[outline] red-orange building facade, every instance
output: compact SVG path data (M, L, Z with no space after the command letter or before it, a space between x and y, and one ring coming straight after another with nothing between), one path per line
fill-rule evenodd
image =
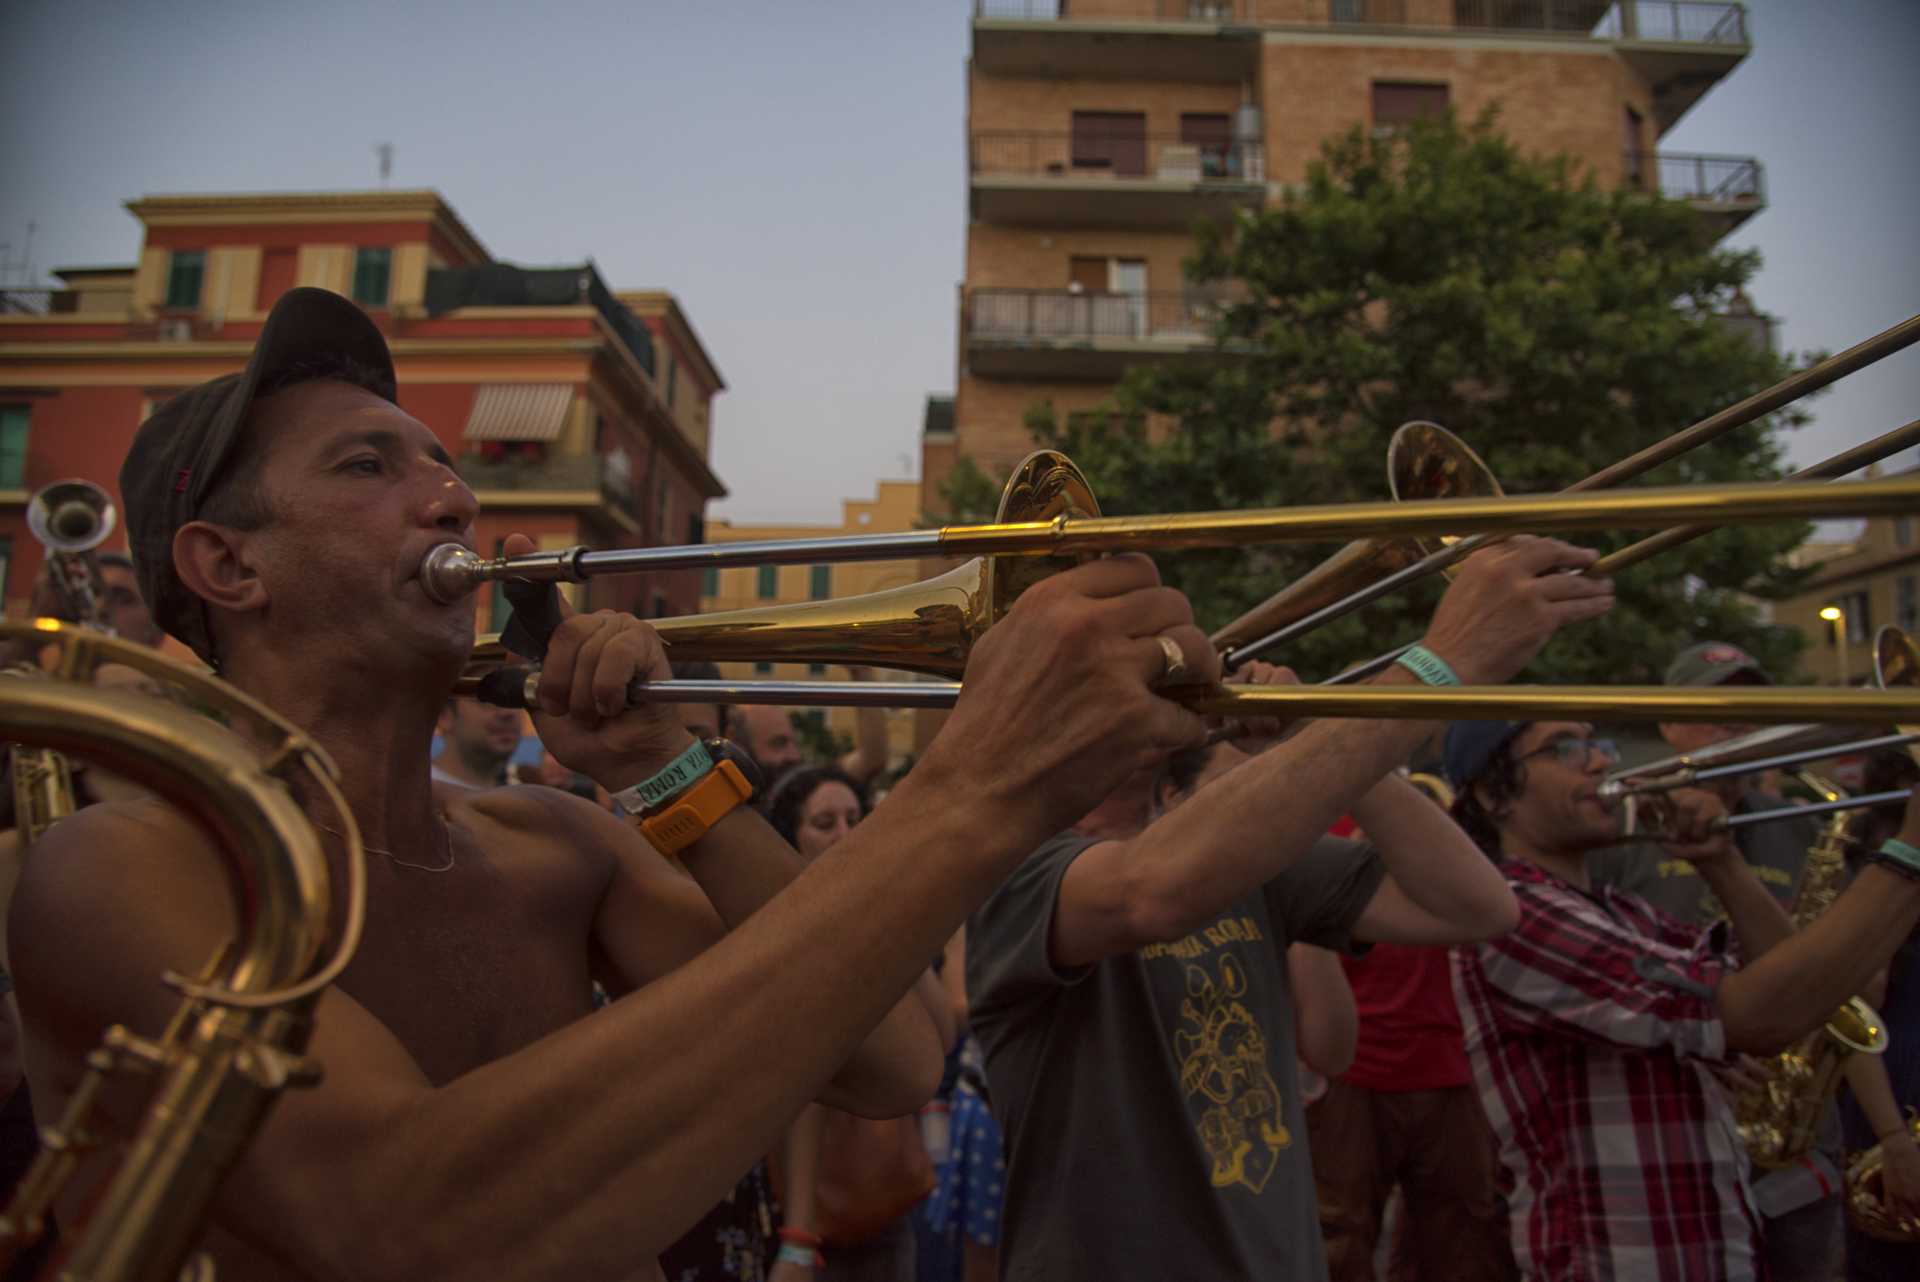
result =
M629 547L701 541L705 503L726 493L708 462L712 401L725 383L677 301L662 291L613 294L591 265L531 271L496 262L437 193L385 192L147 197L127 205L146 229L138 263L130 267L59 269L63 290L6 293L0 303L0 596L14 618L24 609L42 556L23 519L29 496L48 482L77 475L117 492L117 473L133 432L154 406L183 388L241 367L275 298L296 284L326 287L360 301L386 335L397 366L400 405L439 435L480 500L479 546L490 551L510 532L525 532L545 546ZM587 603L658 615L698 611L699 575L687 571L601 580L587 589ZM492 601L481 602L480 626L497 626Z

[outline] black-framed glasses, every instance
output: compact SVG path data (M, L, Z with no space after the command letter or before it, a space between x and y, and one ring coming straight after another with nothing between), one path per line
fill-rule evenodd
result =
M1519 757L1516 762L1552 753L1560 764L1575 769L1585 768L1596 754L1608 764L1618 763L1620 756L1616 742L1612 739L1563 736Z

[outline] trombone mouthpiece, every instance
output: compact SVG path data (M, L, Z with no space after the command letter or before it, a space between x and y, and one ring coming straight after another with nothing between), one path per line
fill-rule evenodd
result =
M442 604L450 604L460 599L480 585L484 559L463 546L455 543L446 543L433 547L423 560L419 574L423 589L430 598Z

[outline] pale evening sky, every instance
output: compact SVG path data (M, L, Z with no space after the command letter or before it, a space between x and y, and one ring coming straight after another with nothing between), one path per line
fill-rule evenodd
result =
M147 193L359 189L378 185L374 143L395 143L394 187L438 189L498 258L532 266L594 259L614 287L666 287L680 298L730 384L716 404L714 466L733 493L709 512L742 520L837 520L839 499L870 494L876 479L917 475L920 408L927 391L951 392L965 216L964 76L970 6L967 0L664 4L556 0L540 5L179 1L12 0L0 15L0 236L19 260L29 219L35 268L132 262L139 228L120 202ZM1782 347L1841 349L1920 310L1920 76L1920 4L1910 0L1755 0L1749 6L1755 53L1661 141L1662 150L1756 155L1764 162L1769 207L1728 241L1766 254L1753 299L1780 318ZM1804 463L1920 415L1920 351L1910 351L1854 377L1810 405L1817 423L1791 439L1791 456Z

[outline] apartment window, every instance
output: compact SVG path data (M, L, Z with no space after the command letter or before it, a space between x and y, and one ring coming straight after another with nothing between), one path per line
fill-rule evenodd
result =
M1180 118L1180 144L1196 148L1199 165L1199 177L1218 178L1231 176L1231 132L1230 117L1225 113L1183 113Z
M771 674L773 670L773 664L769 661L759 661L754 664L754 674L763 676Z
M354 301L368 307L385 307L389 301L392 250L388 248L361 248L356 251L352 295Z
M827 565L812 566L810 572L810 598L816 600L828 599L831 594L831 575L832 567Z
M0 535L0 612L4 609L7 585L10 578L10 572L12 549L12 537L7 535Z
M1072 115L1071 163L1075 170L1103 171L1122 176L1143 176L1146 172L1146 117L1144 112L1075 111Z
M808 667L809 676L818 677L824 676L826 672L826 665L819 663L810 663Z
M1401 127L1420 119L1444 115L1448 105L1448 86L1442 85L1377 81L1372 84L1372 122L1376 131Z
M30 413L29 407L21 404L0 406L0 489L24 489Z
M666 400L669 410L675 407L677 387L677 362L667 356Z
M668 616L670 606L668 596L662 591L656 590L653 594L653 618L663 618Z
M1843 613L1846 638L1850 644L1864 644L1872 638L1873 630L1869 592L1861 591L1840 596L1835 601ZM1832 632L1829 628L1829 643L1832 644Z
M705 567L702 573L702 585L701 592L704 597L711 598L719 596L719 572L718 567Z
M704 516L697 510L689 514L687 521L686 543L690 545L704 544Z
M171 309L195 309L200 303L205 264L205 251L178 251L171 254L165 306Z
M1908 547L1913 545L1913 523L1912 518L1902 517L1894 519L1893 528L1893 537L1895 545L1899 547Z
M1913 575L1905 575L1896 580L1896 625L1910 633L1920 628L1920 579Z
M657 539L664 544L671 538L672 519L672 495L668 478L664 474L657 480L655 496L655 509Z
M1623 143L1626 160L1626 177L1629 185L1638 188L1645 186L1645 151L1643 121L1642 115L1631 106L1624 106L1623 111Z
M777 594L777 581L778 567L773 565L765 565L758 568L758 580L757 585L758 597L763 600L770 600L775 598Z

